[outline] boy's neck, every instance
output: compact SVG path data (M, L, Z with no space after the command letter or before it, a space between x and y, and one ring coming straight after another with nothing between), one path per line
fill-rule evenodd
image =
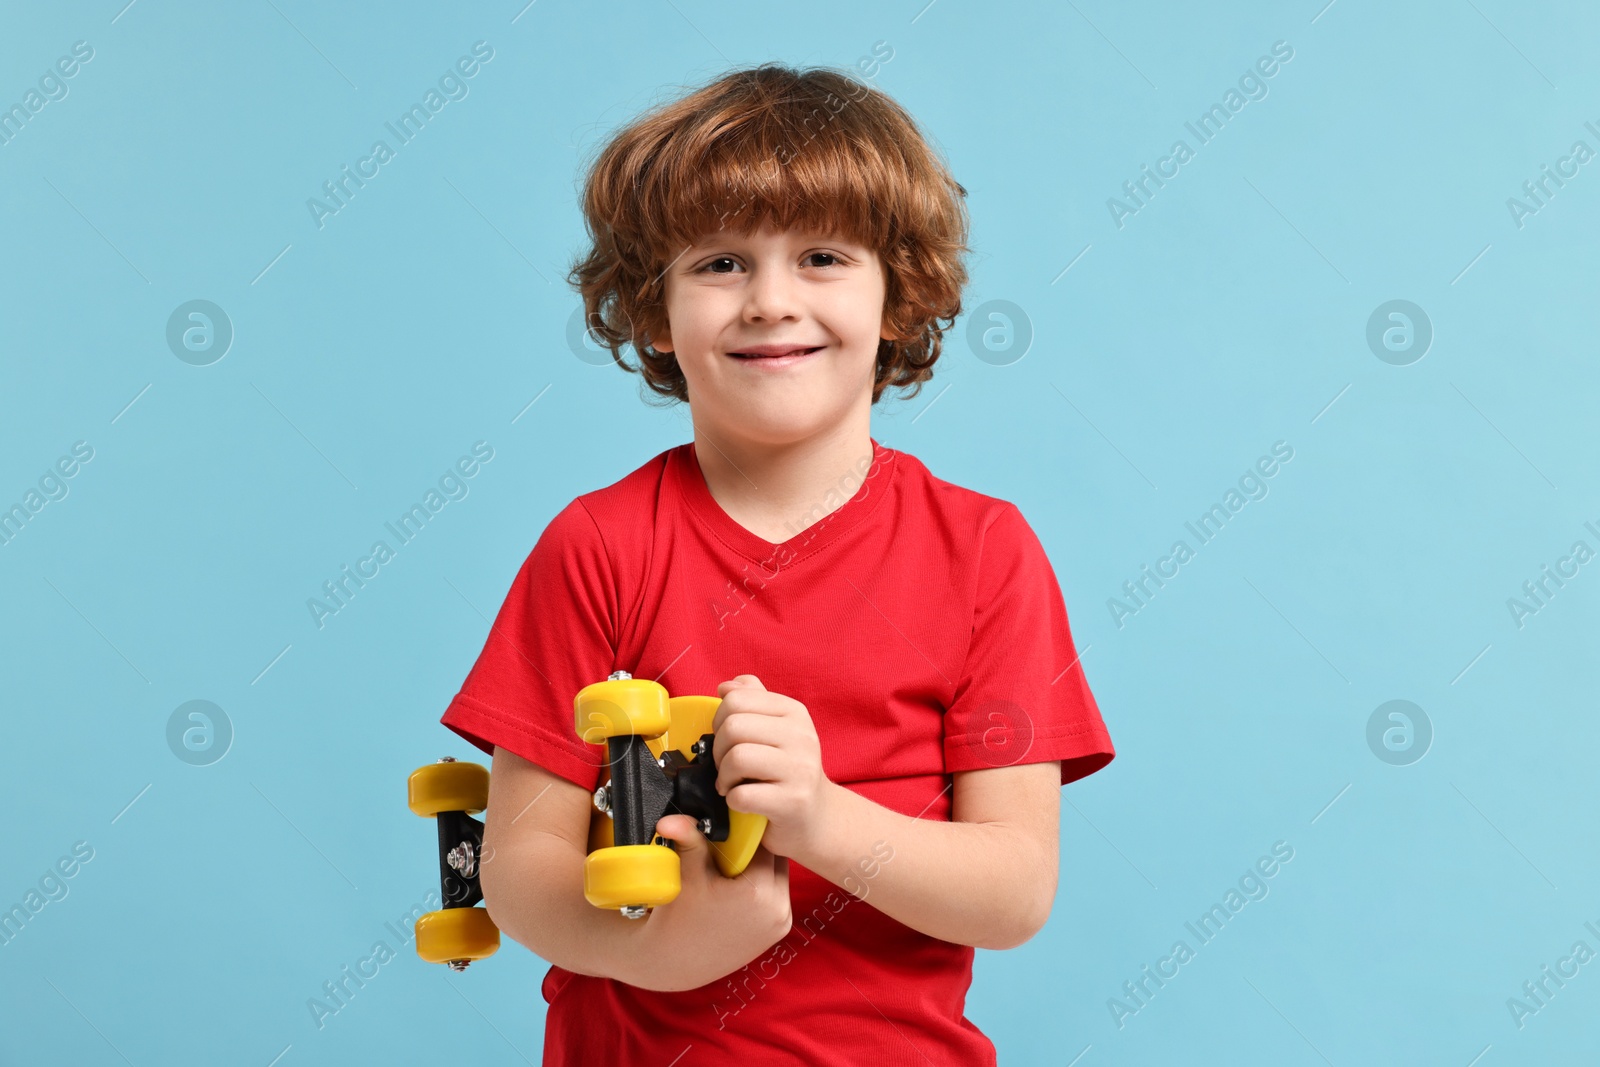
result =
M713 499L734 522L758 537L775 544L789 540L842 505L859 488L861 475L873 454L869 418L844 420L837 426L816 437L779 446L745 440L732 434L694 424L694 453Z

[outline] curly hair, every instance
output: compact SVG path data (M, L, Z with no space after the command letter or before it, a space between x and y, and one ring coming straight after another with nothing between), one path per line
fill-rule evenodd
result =
M769 63L728 74L693 92L642 114L608 139L587 172L580 199L591 246L566 277L582 296L587 330L625 371L640 373L649 389L661 396L688 402L687 383L674 354L653 350L648 339L666 328L663 275L677 257L707 234L728 229L747 235L765 226L838 234L875 250L886 272L883 332L893 339L880 339L872 403L889 387L909 387L914 398L940 355L943 334L961 313L969 223L962 188L929 145L908 113L885 93L847 73L824 67L801 69ZM640 364L632 366L621 355L624 344L633 346Z

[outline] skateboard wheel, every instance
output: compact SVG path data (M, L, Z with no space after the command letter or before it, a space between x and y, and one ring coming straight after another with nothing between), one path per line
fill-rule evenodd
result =
M470 762L449 762L431 764L417 769L407 778L408 806L416 815L430 817L446 811L483 812L487 806L490 775L488 769L479 764Z
M427 913L417 920L414 927L416 952L424 960L431 963L447 963L457 960L473 960L487 958L498 949L500 941L499 932L485 909L478 907L463 907Z
M657 844L606 847L589 854L584 862L584 896L591 904L603 908L617 909L629 905L659 906L669 903L677 897L681 888L679 857L675 851Z
M610 737L637 735L649 740L666 733L671 724L668 693L663 686L647 679L616 679L591 684L581 689L574 699L575 730L582 739L591 744L602 744Z

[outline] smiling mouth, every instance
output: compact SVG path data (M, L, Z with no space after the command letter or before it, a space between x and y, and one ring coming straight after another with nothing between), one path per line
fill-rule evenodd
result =
M811 348L795 349L779 354L768 354L744 352L732 352L726 353L731 357L744 360L757 361L766 360L790 359L810 355L821 350L824 345Z

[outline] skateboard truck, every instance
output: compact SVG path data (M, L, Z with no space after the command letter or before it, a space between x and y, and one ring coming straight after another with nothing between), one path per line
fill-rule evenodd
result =
M445 907L471 907L483 901L478 870L480 855L485 824L463 811L440 811L436 818L439 839L441 898ZM437 763L457 763L454 757L441 757Z
M416 769L408 780L408 805L418 816L437 818L442 910L423 915L415 924L415 944L418 954L427 961L445 963L454 971L463 971L472 960L489 956L499 947L499 933L485 909L475 906L484 901L480 881L484 824L471 815L486 810L489 772L477 763L462 763L447 755L432 765Z
M642 735L628 734L606 738L612 780L595 790L594 806L613 820L613 843L618 846L655 844L657 822L668 814L684 814L694 819L700 832L710 841L725 842L729 835L729 810L725 799L715 788L717 771L712 754L714 733L705 733L690 746L694 756L688 757L676 749L667 749L661 757L654 756ZM618 908L624 918L643 918L648 909L644 905L630 904ZM609 681L629 680L632 676L624 670L611 673ZM675 843L663 839L660 844L672 849Z
M574 698L575 730L587 743L606 746L611 778L593 792L594 807L611 819L598 840L610 842L589 852L584 865L584 895L594 906L615 909L628 919L643 918L651 907L671 902L682 888L674 843L656 833L656 825L666 814L686 814L710 843L719 871L728 878L741 874L755 853L766 825L766 817L732 811L717 789L711 726L721 698L702 696L669 697L663 686L618 670L602 682L587 686Z
M608 738L612 779L594 792L594 807L613 819L615 840L619 844L643 844L653 840L655 823L668 814L686 814L695 820L699 831L711 841L727 841L729 829L727 800L716 791L716 767L711 754L714 735L707 733L694 743L692 759L673 748L659 758L653 757L636 736ZM613 795L626 793L632 803L613 803Z
M686 758L677 749L667 750L662 758L653 757L641 738L635 735L607 739L613 779L597 789L593 797L596 808L613 819L613 838L618 845L651 843L656 836L654 828L658 820L668 814L685 814L695 819L698 830L710 841L725 842L730 834L727 801L715 790L716 768L711 754L714 735L707 733L693 744L694 758ZM618 908L624 918L642 919L648 910L644 905L630 904ZM660 844L675 850L675 842L662 840ZM617 790L617 803L613 805L613 790Z

